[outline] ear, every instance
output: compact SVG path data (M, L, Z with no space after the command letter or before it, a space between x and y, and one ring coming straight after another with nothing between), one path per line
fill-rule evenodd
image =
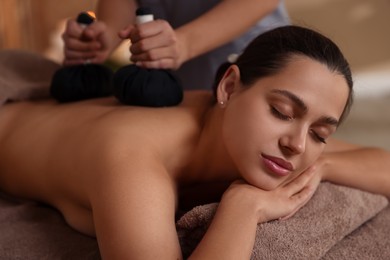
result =
M240 90L240 71L238 66L236 65L231 65L226 71L219 83L217 89L217 100L222 106L228 102L232 95Z

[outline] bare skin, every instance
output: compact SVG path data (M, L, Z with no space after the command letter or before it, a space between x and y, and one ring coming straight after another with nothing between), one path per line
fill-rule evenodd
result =
M378 149L366 149L330 139L331 134L337 129L328 119L339 120L347 95L347 87L342 76L329 71L327 66L303 57L295 59L277 75L261 79L248 89L243 90L238 69L234 65L227 71L218 88L217 99L224 102L221 106L213 104L211 94L206 92L187 92L182 104L177 107L160 109L121 106L112 97L60 105L52 101L11 103L0 109L0 189L12 195L41 201L59 209L70 226L82 233L97 237L102 257L108 259L182 259L175 227L175 211L185 203L196 205L205 202L196 196L181 200L189 189L197 191L197 186L218 184L221 189L214 194L221 201L215 217L205 236L193 253L192 259L214 259L218 256L224 259L249 259L253 246L257 223L291 216L308 201L322 179L384 194L390 197L389 153ZM276 157L291 164L291 168L270 162L269 156ZM306 106L306 111L290 95L301 98ZM367 177L367 168L378 175ZM367 162L356 159L366 156Z

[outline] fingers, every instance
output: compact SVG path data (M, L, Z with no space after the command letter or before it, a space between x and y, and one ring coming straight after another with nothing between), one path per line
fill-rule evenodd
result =
M171 50L176 52L171 54L177 54L175 49L176 39L174 35L159 34L152 37L141 39L143 40L134 43L133 40L130 48L130 52L134 55L138 55L156 49L168 48L169 47L173 49Z
M131 61L142 67L154 69L177 69L180 65L179 59L180 53L175 32L167 22L162 20L158 20L138 25L129 31L129 27L120 32L122 37L129 33L129 37L131 41L130 51L131 53Z
M87 46L83 46L82 49L84 51L76 50L78 51L68 48L65 47L64 52L65 57L64 64L65 65L73 65L83 63L86 61L84 60L88 60L92 61L96 56L96 52L92 50L93 51L89 51L89 47Z
M137 65L137 66L149 69L176 69L177 67L175 61L171 59L159 59L161 60L151 61L142 61L134 63Z
M310 168L305 171L289 182L282 187L289 196L292 196L302 190L309 182L313 176L315 171L311 168Z
M129 37L133 44L143 39L152 37L163 33L166 34L170 34L174 31L173 29L167 21L163 20L157 20L145 23L134 26L133 30L130 31Z
M177 56L178 58L177 51L172 47L163 47L161 48L153 49L143 53L134 55L134 53L131 57L131 61L137 65L143 67L153 69L175 69L178 67Z
M129 25L120 31L118 32L118 36L122 39L128 39L130 38L130 34L131 32L135 27L135 26L131 24Z
M309 201L315 192L320 182L321 178L315 174L315 167L310 167L303 173L291 182L285 186L291 195L290 200L293 206L292 210L289 214L279 219L283 220L287 219L292 216Z
M177 69L180 65L178 61L178 56L179 58L178 52L174 46L170 46L166 47L162 47L154 49L149 50L138 54L132 54L130 60L139 66L152 69Z
M67 19L65 30L63 34L63 37L76 38L80 38L83 31L83 28L73 19L69 19L68 21Z
M316 190L312 187L306 187L303 189L298 193L292 196L291 199L292 203L295 204L295 208L292 211L292 212L285 216L280 218L279 220L285 220L291 217L309 201L313 195L315 191Z
M84 29L83 34L84 37L91 40L95 40L98 39L99 36L106 32L107 28L106 24L102 22L98 21L96 21Z
M86 55L77 55L77 57L73 58L72 59L68 58L64 60L63 65L68 66L72 65L89 64L99 64L104 63L105 59L106 61L107 53L105 52L97 52L96 54Z
M64 66L69 66L80 65L85 64L83 65L89 64L100 63L94 58L90 58L92 59L86 58L84 59L65 59L63 63Z
M81 26L74 20L68 20L65 32L62 36L64 43L64 54L65 58L63 64L67 66L68 65L74 65L90 63L100 63L104 61L104 54L107 50L103 50L103 37L100 37L105 33L106 27L103 22L95 22L91 24L85 29Z
M75 52L89 52L87 51L93 52L100 49L101 46L99 42L94 42L96 41L90 42L83 42L77 39L66 39L65 42L65 48L66 52L67 50Z

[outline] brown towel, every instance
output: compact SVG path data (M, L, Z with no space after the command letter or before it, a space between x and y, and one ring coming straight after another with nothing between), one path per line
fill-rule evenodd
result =
M327 260L358 259L364 260L371 259L390 259L390 241L387 236L390 232L390 206L380 211L387 202L384 197L325 183L320 185L319 189L311 201L291 219L284 221L276 221L259 225L252 259L318 259L325 254L323 258ZM98 247L95 239L80 234L66 225L61 215L53 209L40 204L26 201L18 201L0 194L0 259L91 259L95 260L100 259ZM188 255L204 233L216 209L217 204L210 204L194 208L178 221L178 232L184 253ZM358 227L353 233L349 232ZM364 223L367 218L371 220ZM379 211L378 215L374 216Z
M320 259L337 243L368 220L372 218L379 212L387 206L388 202L385 197L357 190L328 183L322 183L313 197L308 204L299 211L290 219L283 221L274 221L258 225L252 259ZM197 207L185 214L177 223L178 232L184 255L188 256L196 246L202 237L208 226L214 214L217 207L216 203Z
M49 60L38 54L20 50L2 50L0 53L0 105L1 105L8 101L14 101L30 99L44 98L49 97L49 88L52 76L56 70L60 68L60 65Z
M96 239L82 235L69 227L65 222L61 214L52 208L41 204L27 201L17 200L0 193L0 259L7 259L11 260L15 259L32 260L58 260L62 259L83 260L100 260L100 255Z
M349 235L333 247L321 260L340 260L344 259L348 260L352 259L371 260L379 260L390 259L390 241L389 237L390 231L390 207L388 206L371 220L367 222Z

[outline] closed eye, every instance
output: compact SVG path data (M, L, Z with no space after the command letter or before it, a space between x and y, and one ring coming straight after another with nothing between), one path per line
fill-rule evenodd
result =
M279 119L286 121L290 121L294 118L293 117L286 115L282 113L277 109L273 106L271 106L271 112L273 115Z
M281 112L277 109L275 107L271 106L271 111L273 115L279 119L283 120L284 121L290 121L294 119L293 117L286 115L285 114ZM326 144L326 139L320 135L316 132L312 130L311 129L311 134L315 141L317 141Z
M289 116L281 112L276 108L274 106L270 106L271 110L271 112L275 117L284 121L290 121L294 119L294 117ZM312 132L310 132L315 141L326 144L326 138L323 137L319 134L313 130L310 131Z
M312 130L311 133L313 137L315 140L320 142L326 144L326 139L323 137L319 135L319 134Z

